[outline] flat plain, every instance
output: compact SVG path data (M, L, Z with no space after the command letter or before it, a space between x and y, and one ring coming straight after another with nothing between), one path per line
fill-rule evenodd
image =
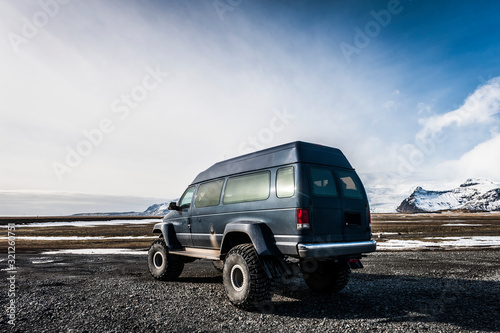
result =
M13 299L15 303L15 326L10 325L5 311L0 318L0 331L24 332L28 331L51 332L306 332L314 331L351 332L500 332L500 251L494 243L500 227L500 215L493 213L443 214L373 214L373 237L380 243L380 250L363 259L364 269L354 270L348 286L337 295L320 295L310 292L300 275L278 281L271 304L253 311L242 311L231 305L225 295L221 274L214 269L210 261L198 261L187 264L178 281L166 282L154 280L147 270L146 251L153 239L152 226L162 219L149 217L143 220L106 220L101 217L87 221L68 219L7 222L15 224L16 260L15 298L7 298L7 292L0 292L0 304L5 305ZM7 262L7 226L0 229L3 254L0 258L0 278L5 281ZM466 241L463 246L439 245L445 239L473 239L478 236L491 242L477 244ZM387 246L392 240L409 247ZM424 242L427 246L415 246L416 242Z
M89 217L19 217L0 218L0 252L7 252L7 223L15 226L16 252L36 252L60 249L100 248L116 248L147 249L155 237L152 233L153 225L161 221L161 217L154 216L146 217ZM380 244L379 250L384 251L413 249L416 241L429 243L428 246L418 246L419 249L433 250L442 249L452 250L477 248L484 249L500 247L500 212L489 213L485 212L467 213L461 212L444 212L440 213L412 214L372 214L372 230L373 238ZM482 242L462 242L456 246L438 246L443 240L458 239L474 239L473 237L482 237L486 240Z

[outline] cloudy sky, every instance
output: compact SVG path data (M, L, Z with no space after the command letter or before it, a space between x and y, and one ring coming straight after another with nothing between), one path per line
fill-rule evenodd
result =
M102 211L142 211L150 204L178 197L199 172L222 159L292 141L302 140L341 148L369 187L408 188L416 184L458 184L472 177L500 181L500 27L498 2L424 1L265 1L251 0L149 1L80 1L56 0L22 1L4 0L0 2L0 158L0 215L39 215Z

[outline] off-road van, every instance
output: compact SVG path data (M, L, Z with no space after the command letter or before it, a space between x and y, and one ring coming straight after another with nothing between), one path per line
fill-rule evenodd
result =
M351 268L361 268L361 254L375 251L376 243L371 238L370 212L366 193L358 176L342 152L337 149L304 142L293 142L220 162L200 173L187 188L178 201L170 203L169 212L161 223L155 225L153 231L160 236L151 246L148 253L148 264L151 274L158 280L171 280L180 276L185 263L199 259L210 259L221 268L225 290L230 301L237 306L245 308L257 306L270 300L273 294L272 285L278 278L291 276L295 273L301 275L312 290L324 293L338 292L346 286Z

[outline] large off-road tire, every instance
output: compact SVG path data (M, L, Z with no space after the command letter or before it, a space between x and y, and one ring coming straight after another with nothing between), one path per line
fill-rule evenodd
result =
M318 293L326 294L337 293L344 289L349 280L350 269L346 261L337 262L329 261L316 261L313 265L305 263L307 265L302 265L303 276L306 283L310 289Z
M152 243L148 252L148 262L149 270L152 276L157 279L166 281L175 279L181 274L184 267L184 263L179 257L169 254L168 249L163 239L161 238Z
M228 297L231 302L238 307L246 309L266 307L270 302L273 293L271 281L266 274L259 260L259 258L252 244L242 244L234 247L229 251L224 261L223 274L223 283Z

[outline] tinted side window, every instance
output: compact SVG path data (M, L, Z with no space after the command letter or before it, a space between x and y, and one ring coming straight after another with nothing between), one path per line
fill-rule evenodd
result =
M195 206L198 208L206 207L215 206L219 205L221 192L222 192L222 188L224 181L222 180L217 180L211 182L205 183L200 185L197 192L195 200Z
M341 188L343 197L355 199L363 199L363 195L361 191L361 187L357 178L353 172L338 171L337 174L340 180Z
M270 189L270 171L241 176L232 177L228 179L224 194L223 203L226 204L237 203L261 200L265 200L269 197Z
M189 208L191 204L193 195L195 188L196 187L189 187L184 193L179 201L179 206L184 209L187 208Z
M279 198L284 198L293 196L295 192L294 167L287 167L285 168L278 169L276 179L276 193Z
M311 178L312 194L316 196L335 197L338 195L337 189L334 180L332 172L330 169L323 168L317 167L311 167L310 172Z

